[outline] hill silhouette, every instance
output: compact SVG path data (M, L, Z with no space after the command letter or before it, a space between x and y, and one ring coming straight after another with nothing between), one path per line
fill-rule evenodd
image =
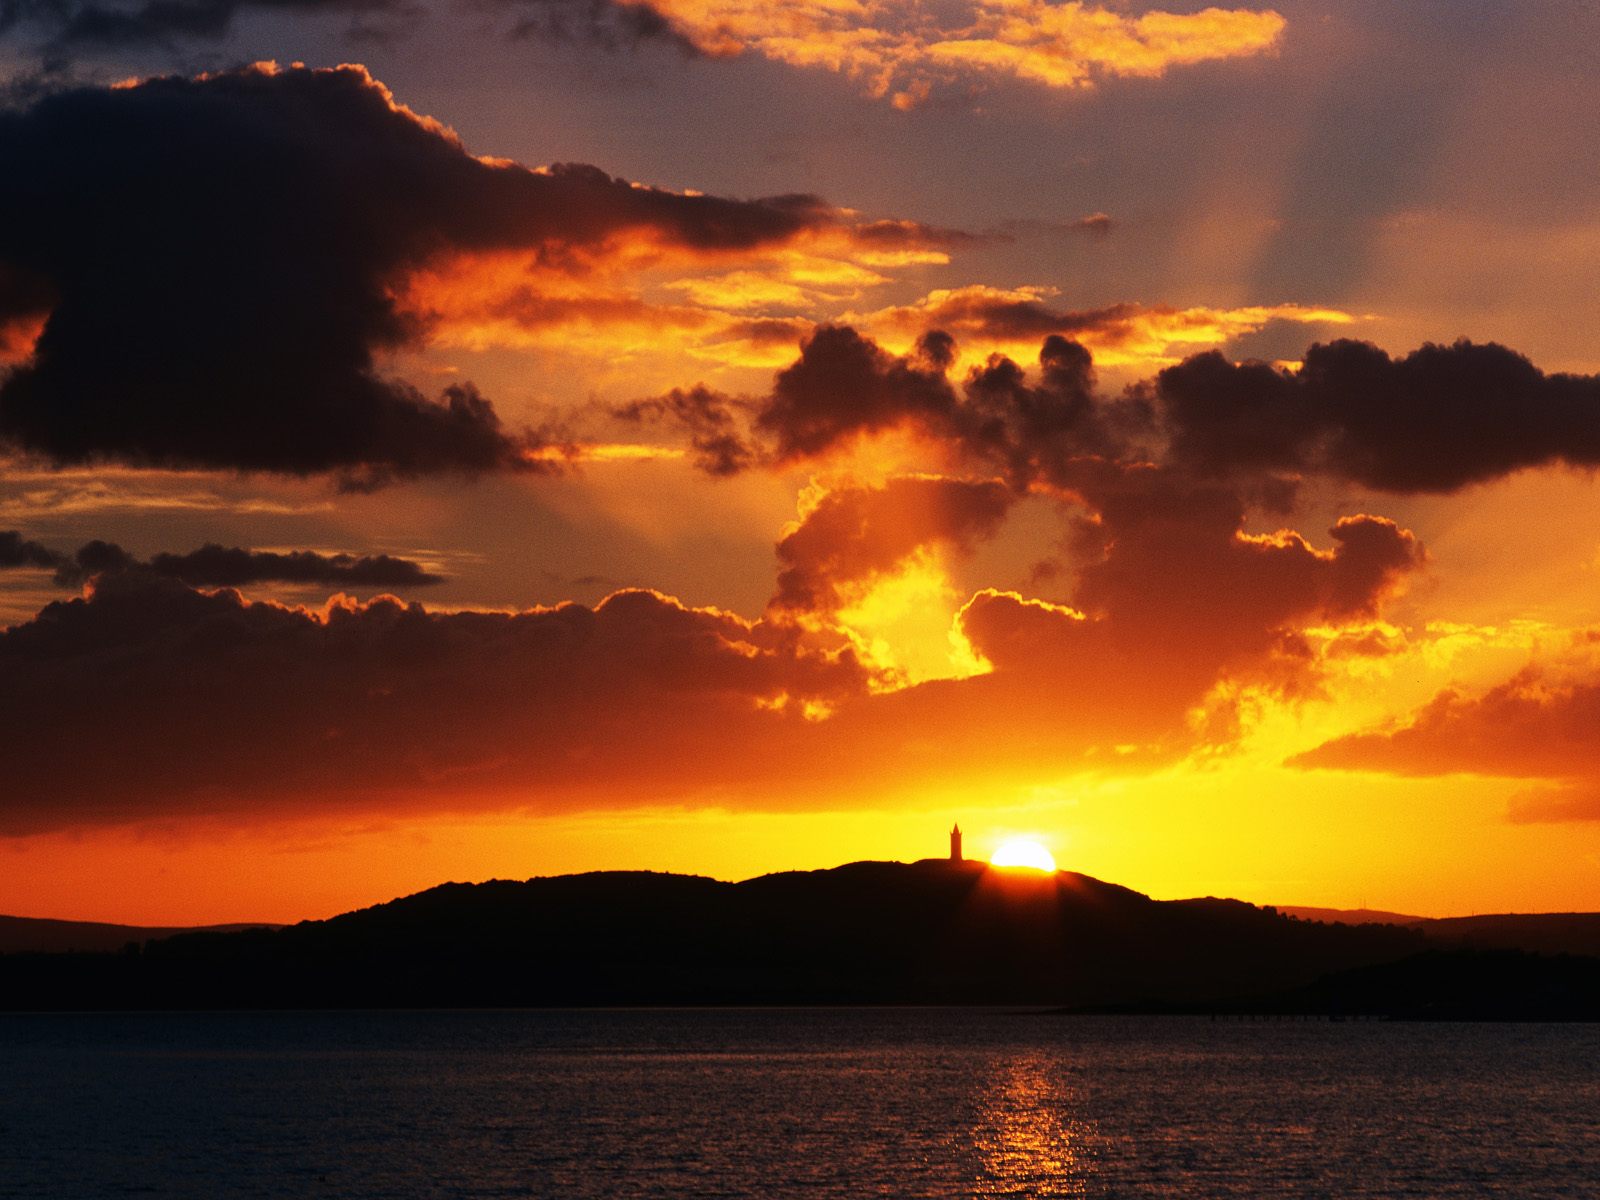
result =
M1367 908L1349 909L1279 905L1278 910L1284 914L1303 919L1332 924L1390 924L1406 926L1425 924L1430 918Z
M1600 1017L1600 958L1551 958L1493 948L1499 939L1529 937L1547 950L1584 942L1600 918L1575 913L1541 918L1478 918L1408 925L1323 923L1224 898L1163 901L1082 874L999 871L984 864L926 860L917 863L861 862L821 871L778 873L736 883L652 872L606 872L473 884L452 883L326 920L232 932L193 932L128 946L121 953L0 954L0 1007L16 1009L534 1006L893 1003L1029 1004L1082 1010L1251 1012Z
M1280 906L1278 911L1298 918L1332 924L1388 924L1415 929L1441 945L1474 950L1520 950L1538 953L1600 956L1600 913L1485 914L1459 917L1431 918L1364 909L1350 910Z
M1337 972L1306 986L1238 1008L1280 1014L1316 1014L1384 1017L1392 1020L1600 1021L1600 958L1568 955L1539 955L1516 950L1440 949L1399 960Z
M0 953L56 953L120 951L130 943L139 944L193 932L234 932L249 929L280 927L269 923L238 923L202 926L174 927L135 926L110 923L61 920L0 915Z
M1211 898L1164 902L1084 875L999 871L982 864L929 860L917 863L862 862L820 871L779 873L737 883L649 872L613 872L442 886L367 909L274 930L183 934L120 955L0 956L0 1002L12 1008L868 1003L1002 1003L1086 1005L1258 995L1307 985L1329 972L1394 960L1427 948L1422 934L1389 926L1357 927L1301 922L1243 902Z

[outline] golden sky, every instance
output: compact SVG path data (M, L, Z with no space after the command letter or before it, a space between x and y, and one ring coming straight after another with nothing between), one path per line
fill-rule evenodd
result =
M451 880L641 867L740 878L767 871L939 854L952 819L977 857L1014 835L1036 836L1064 866L1152 893L1441 914L1600 908L1599 301L1594 11L1469 2L1239 6L892 0L616 0L443 6L333 0L293 7L220 0L180 23L163 6L80 0L25 12L0 42L0 912L151 924L316 918Z

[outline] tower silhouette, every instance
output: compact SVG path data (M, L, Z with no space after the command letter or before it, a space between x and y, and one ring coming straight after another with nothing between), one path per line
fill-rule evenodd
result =
M963 861L962 844L962 834L958 823L952 825L950 836L950 861L958 863Z

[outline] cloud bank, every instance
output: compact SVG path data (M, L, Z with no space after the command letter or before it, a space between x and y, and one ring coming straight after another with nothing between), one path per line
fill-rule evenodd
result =
M37 338L0 382L0 439L60 464L113 460L143 466L343 474L362 482L439 473L548 468L547 437L505 425L492 403L466 382L429 397L376 369L377 355L422 343L433 317L405 293L412 276L453 264L515 257L525 271L576 278L612 262L652 259L723 260L819 235L894 246L919 236L914 228L855 223L812 196L743 201L642 187L581 164L538 169L472 156L449 130L404 108L360 67L313 70L258 67L192 79L163 77L127 87L62 91L20 112L0 112L0 327L37 330Z

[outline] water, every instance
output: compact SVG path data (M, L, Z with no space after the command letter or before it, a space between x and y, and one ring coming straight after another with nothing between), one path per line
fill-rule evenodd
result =
M1593 1197L1600 1194L1600 1026L1217 1023L1188 1019L1069 1018L978 1010L746 1010L736 1011L186 1014L0 1017L0 1197L297 1197L1117 1197Z

